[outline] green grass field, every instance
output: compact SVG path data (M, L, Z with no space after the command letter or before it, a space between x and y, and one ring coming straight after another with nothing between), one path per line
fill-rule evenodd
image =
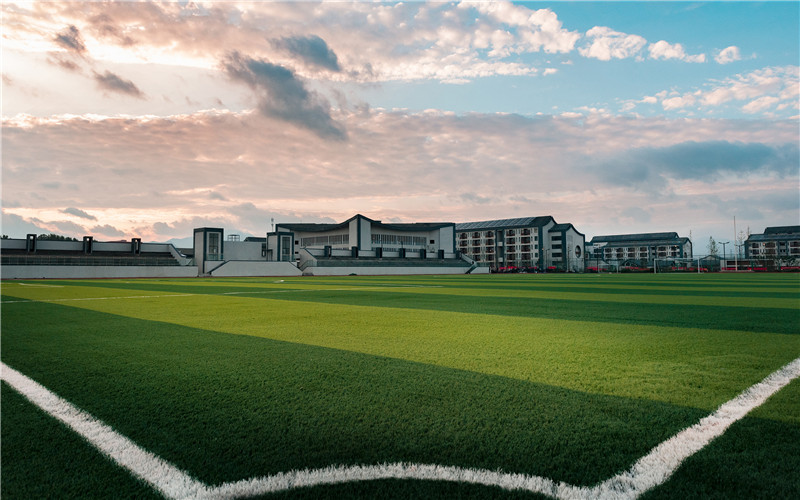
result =
M591 486L625 470L661 442L681 431L800 355L800 276L775 274L665 275L492 275L476 276L18 281L2 282L2 361L102 421L147 450L209 485L332 465L370 465L400 462L444 465L541 476L579 486ZM643 498L800 498L800 381L795 380L691 458L665 483L647 492ZM2 498L159 498L159 494L111 461L3 382L2 389ZM540 498L536 494L454 482L386 479L293 489L268 498Z

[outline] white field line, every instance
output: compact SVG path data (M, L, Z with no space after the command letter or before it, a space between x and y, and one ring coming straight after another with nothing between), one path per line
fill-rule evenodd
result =
M293 471L227 483L212 488L194 479L190 475L140 447L105 424L77 408L24 375L0 362L0 378L35 404L74 430L112 460L169 498L178 499L226 499L248 497L309 486L381 479L407 479L449 481L495 486L510 490L523 490L546 495L558 499L594 499L633 500L649 490L667 481L684 460L700 450L752 410L765 402L768 398L800 375L799 357L721 406L712 414L660 444L635 463L630 469L592 487L580 487L538 476L428 464L399 463L376 465L334 466L312 470Z
M142 448L107 425L58 396L26 376L9 367L4 363L0 363L0 375L2 379L37 406L66 425L115 462L149 484L168 498L185 498L198 497L207 490L206 485L193 479L186 473Z

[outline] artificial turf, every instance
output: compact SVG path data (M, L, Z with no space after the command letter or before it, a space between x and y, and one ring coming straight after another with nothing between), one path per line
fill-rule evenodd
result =
M605 281L613 292L601 294L596 276L402 278L85 281L3 283L2 360L104 421L146 448L210 484L307 467L411 461L534 474L588 486L622 471L650 449L799 354L797 277L757 277L750 288L746 279L615 276ZM739 461L761 460L772 476L764 481L768 495L795 491L794 471L800 470L798 399L777 394L759 413L735 425L726 435L692 459L662 489L682 495L718 493L729 498L752 495L749 479L718 488L698 477L709 462L723 472L731 453L724 447L749 443ZM377 481L288 492L284 496L498 497L507 492L493 488L420 481ZM3 494L36 495L24 473L4 474L7 464L27 455L38 470L56 470L73 443L55 436L52 457L27 452L31 433L3 408ZM688 307L663 290L689 288L702 305ZM742 477L759 479L759 468L741 464ZM665 302L637 302L638 289L661 290L644 296ZM123 495L135 496L139 483L119 486ZM769 432L771 439L752 442L759 432ZM783 391L797 395L796 382ZM546 298L550 286L557 298ZM20 406L14 393L12 409Z

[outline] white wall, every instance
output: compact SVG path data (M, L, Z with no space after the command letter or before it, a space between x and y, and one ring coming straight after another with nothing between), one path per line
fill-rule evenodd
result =
M224 247L224 258L226 261L231 260L266 260L266 257L262 257L262 242L234 241L226 241Z
M198 277L198 268L194 266L57 266L35 265L4 265L0 270L0 278L5 279L71 279L94 278L144 278L177 277Z
M324 276L344 276L352 274L361 275L419 275L464 274L468 268L458 267L412 267L408 266L398 267L380 267L365 266L361 267L310 267L305 269L303 275ZM472 271L472 274L485 274L489 272L489 267L479 267Z
M292 263L288 262L245 261L227 261L223 263L215 262L206 262L206 273L216 277L273 276L299 276L303 273Z

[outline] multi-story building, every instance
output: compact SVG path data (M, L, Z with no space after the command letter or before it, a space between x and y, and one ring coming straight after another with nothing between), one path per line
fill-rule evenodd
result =
M650 264L656 259L683 259L692 257L692 244L689 238L679 236L677 232L666 232L662 233L651 233L616 235L594 236L587 246L587 258L607 261L626 261Z
M585 236L576 230L572 224L559 224L550 216L533 217L460 223L456 224L456 245L458 250L481 264L494 268L511 267L546 269L552 267L568 271L582 271Z
M745 253L745 258L750 259L769 259L792 258L800 258L800 226L782 226L778 227L767 227L763 234L751 234L744 243Z

